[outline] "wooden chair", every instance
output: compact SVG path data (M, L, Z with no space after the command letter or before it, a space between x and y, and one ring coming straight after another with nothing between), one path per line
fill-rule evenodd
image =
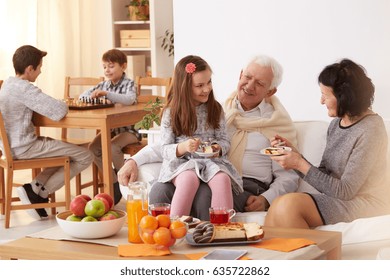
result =
M151 100L155 100L156 97L160 97L165 100L164 95L161 94L165 91L165 95L167 94L170 86L172 78L145 77L141 77L137 76L135 82L137 86L137 99L138 103L145 103L145 104ZM142 140L136 143L130 144L122 148L122 153L127 154L133 155L147 145L147 138L142 138ZM142 89L144 86L149 88L153 90L153 89L157 90L159 94L155 95L151 94L142 94Z
M70 160L68 156L28 159L17 160L13 159L3 120L2 114L0 112L0 140L2 144L0 155L0 191L1 213L5 215L5 228L9 228L10 224L10 216L11 210L21 210L43 208L52 208L52 214L55 214L57 208L63 206L69 210L70 202ZM40 169L47 168L50 167L64 167L65 197L64 201L56 202L55 193L51 194L49 202L25 205L16 204L12 202L19 201L19 198L12 196L13 187L21 185L19 184L15 184L14 179L14 171L26 169Z
M84 87L86 90L94 86L103 81L104 81L104 77L70 77L66 76L65 79L65 84L64 99L73 98L77 98L82 92L76 95L71 95L71 87L75 87L77 86L80 88ZM80 195L83 189L92 186L93 188L93 195L96 195L98 192L99 183L98 169L96 165L92 163L92 181L82 183L81 174L75 175L76 195ZM68 130L64 127L61 131L61 140L65 142L83 146L88 146L88 145L92 139L84 139L72 138L68 137Z
M3 81L4 80L0 80L0 88L1 88Z

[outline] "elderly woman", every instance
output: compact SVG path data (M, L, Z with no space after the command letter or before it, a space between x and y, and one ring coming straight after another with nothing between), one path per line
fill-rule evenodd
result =
M341 222L349 222L355 219L389 213L388 197L385 179L387 142L387 136L382 118L372 111L371 107L374 97L374 86L371 81L366 75L364 68L350 60L345 59L340 62L327 66L320 74L318 80L321 91L321 104L326 105L329 117L334 117L328 128L327 139L327 144L319 167L314 167L290 144L288 140L277 136L272 143L279 141L285 141L287 145L293 148L292 152L286 152L281 156L271 157L284 168L294 170L307 182L319 191L319 194L296 193L287 194L278 198L272 203L265 220L265 225L270 226L306 228Z

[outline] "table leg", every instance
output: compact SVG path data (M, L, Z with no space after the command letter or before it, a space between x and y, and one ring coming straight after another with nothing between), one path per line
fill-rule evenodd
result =
M103 174L104 192L110 194L113 198L114 194L113 188L112 163L111 140L111 131L107 122L107 120L105 120L105 124L101 129L101 133L102 155Z
M327 260L340 260L341 258L341 248L342 247L338 246L334 248L329 251L326 255Z

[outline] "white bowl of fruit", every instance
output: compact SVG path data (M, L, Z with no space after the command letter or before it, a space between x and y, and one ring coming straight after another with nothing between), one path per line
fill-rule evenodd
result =
M70 210L57 214L56 217L57 222L63 231L67 234L73 237L83 239L95 239L108 237L116 234L124 225L127 215L124 211L112 209L113 203L112 197L107 194L102 193L95 196L93 199L87 195L78 195L71 201Z

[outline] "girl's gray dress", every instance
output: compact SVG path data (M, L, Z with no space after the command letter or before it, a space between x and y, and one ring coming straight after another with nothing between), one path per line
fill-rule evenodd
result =
M233 191L237 194L243 192L242 179L234 167L227 158L227 154L230 147L230 144L226 129L226 124L223 111L220 117L220 129L208 128L207 121L207 109L206 104L202 104L196 107L197 129L191 138L199 138L203 141L211 141L220 145L222 149L222 156L215 158L205 158L201 157L195 153L193 154L187 153L180 158L176 157L176 151L178 143L185 141L190 138L183 135L175 137L172 131L170 116L170 108L167 108L164 112L161 123L161 138L163 162L158 181L164 183L169 182L179 174L186 170L194 170L200 179L207 183L217 172L222 171L230 176L232 183Z
M327 143L319 168L311 167L303 179L322 193L312 195L325 225L341 222L350 222L358 218L389 214L389 187L386 183L386 168L387 136L382 118L378 115L369 115L358 122L348 127L341 127L339 117L333 120L328 128Z

